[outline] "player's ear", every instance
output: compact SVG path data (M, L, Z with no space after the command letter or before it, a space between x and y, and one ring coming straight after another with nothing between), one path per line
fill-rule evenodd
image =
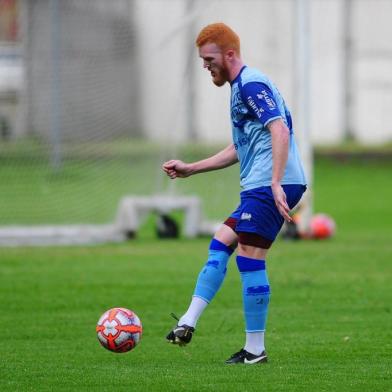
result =
M227 59L228 60L232 60L235 56L235 51L232 49L228 49L227 51L226 49L225 55Z

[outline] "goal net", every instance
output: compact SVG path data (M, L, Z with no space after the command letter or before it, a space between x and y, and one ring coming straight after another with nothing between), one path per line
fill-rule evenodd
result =
M294 41L277 42L270 21L260 25L258 15L248 12L252 7L269 15L290 38L294 30L293 7L290 2L265 1L260 3L248 0L239 2L180 0L66 0L14 0L19 32L15 43L24 71L20 86L15 93L14 111L6 116L10 130L0 133L0 236L2 245L13 244L12 238L29 238L28 243L40 243L41 236L65 244L71 236L73 242L120 240L136 231L149 213L172 214L184 223L191 236L198 233L191 228L194 223L207 232L215 226L202 223L224 220L237 205L239 192L238 167L194 177L189 180L169 181L161 172L161 164L168 159L177 158L189 161L206 157L230 143L229 88L215 88L202 68L193 42L199 29L208 23L223 20L238 31L243 41L243 54L246 61L270 74L289 101L293 95L293 59L286 53L292 53ZM123 230L118 231L114 222L121 222ZM132 220L138 222L137 227L127 224ZM176 199L181 213L175 213Z

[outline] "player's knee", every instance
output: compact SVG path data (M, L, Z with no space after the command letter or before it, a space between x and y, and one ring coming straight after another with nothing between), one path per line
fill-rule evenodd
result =
M235 249L237 243L238 237L234 229L235 227L235 223L229 224L226 222L231 221L230 218L222 224L216 232L214 236L214 239L218 240L218 241L227 245L234 249ZM232 219L233 222L236 222L236 220Z
M247 257L257 259L265 259L269 249L273 241L270 240L257 234L241 232L239 233L238 254Z

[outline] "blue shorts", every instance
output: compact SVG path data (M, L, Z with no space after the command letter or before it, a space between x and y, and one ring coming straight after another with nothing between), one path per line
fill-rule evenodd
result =
M229 219L225 223L238 233L249 233L257 236L263 239L260 246L268 248L276 238L284 222L284 219L279 212L276 206L272 192L271 187L267 186L261 187L241 192L240 197L240 204L236 210L231 214ZM282 187L286 194L286 198L290 209L294 208L301 198L306 189L306 185L300 185L294 184L292 185L283 185Z

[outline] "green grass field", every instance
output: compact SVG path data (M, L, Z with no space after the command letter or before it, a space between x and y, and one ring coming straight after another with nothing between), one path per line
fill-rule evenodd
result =
M266 340L270 363L260 366L225 366L222 361L243 345L244 337L239 276L233 259L230 264L227 278L221 291L202 317L191 345L185 348L168 345L164 337L175 321L169 317L170 312L181 314L188 304L198 272L205 260L209 239L185 240L156 240L153 235L153 228L147 224L138 239L122 244L84 247L0 248L0 391L7 391L269 391L388 391L392 389L392 294L391 287L392 265L392 211L391 162L334 161L323 159L317 161L315 169L315 192L316 210L328 213L335 217L338 227L336 238L326 241L285 242L279 239L267 258L272 293ZM102 349L96 338L95 325L102 312L113 306L123 306L134 310L142 320L145 331L140 345L132 352L125 354L114 354ZM212 173L186 180L181 186L184 192L200 191L206 202L211 194L202 189L214 178ZM216 214L224 214L233 207L236 197L224 199ZM235 192L236 180L234 176L228 184Z

